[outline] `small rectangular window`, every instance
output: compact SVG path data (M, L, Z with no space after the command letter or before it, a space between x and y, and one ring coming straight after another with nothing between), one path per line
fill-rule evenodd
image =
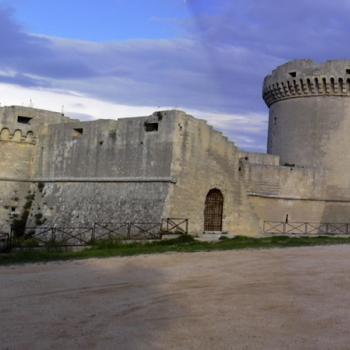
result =
M151 132L158 131L158 123L147 123L146 121L145 126L145 131L147 132Z
M81 135L83 134L83 129L81 128L77 128L73 130L75 131L75 132Z
M350 68L348 69L346 69L346 74L350 74Z
M17 122L23 124L30 124L31 120L32 120L32 118L24 116L18 116L17 118Z
M72 137L75 139L76 139L80 138L83 134L83 128L77 128L73 129Z
M292 77L296 77L296 72L289 72L289 75Z

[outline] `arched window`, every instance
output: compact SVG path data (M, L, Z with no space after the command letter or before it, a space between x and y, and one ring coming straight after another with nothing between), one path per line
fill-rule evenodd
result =
M1 130L0 135L0 140L6 140L6 141L10 139L10 130L6 128L5 128Z
M17 129L17 131L16 129L12 138L13 141L20 142L22 139L22 131Z
M219 189L211 189L208 193L206 197L204 213L204 231L222 231L223 206L224 200L222 193Z

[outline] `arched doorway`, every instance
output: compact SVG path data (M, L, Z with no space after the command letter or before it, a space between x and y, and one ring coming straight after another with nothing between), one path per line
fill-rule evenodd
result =
M222 231L222 227L223 207L224 199L222 194L219 189L211 189L208 193L206 197L204 213L204 231Z

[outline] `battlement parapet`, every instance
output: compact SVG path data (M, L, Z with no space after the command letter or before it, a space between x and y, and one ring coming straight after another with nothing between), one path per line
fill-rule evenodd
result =
M36 144L37 139L36 137L32 131L25 132L21 131L23 130L17 129L11 132L10 129L5 127L0 130L0 142L12 142L21 143L32 144Z
M309 60L298 60L284 64L273 71L272 74L267 76L264 81L263 92L263 98L268 107L277 102L283 100L295 98L319 96L342 96L346 97L350 96L350 61L328 61L322 65Z

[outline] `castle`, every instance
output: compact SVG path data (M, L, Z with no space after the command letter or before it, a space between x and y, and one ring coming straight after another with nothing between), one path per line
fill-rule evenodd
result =
M329 61L321 65L309 60L297 60L282 65L264 79L263 97L269 109L268 152L264 154L244 152L204 121L177 110L159 111L147 117L89 121L83 122L66 117L59 113L17 106L0 108L0 191L0 231L8 231L14 224L31 227L50 226L87 226L97 222L119 223L124 222L159 222L163 218L189 218L189 232L196 235L206 232L226 232L230 234L253 235L281 233L348 233L350 218L350 151L350 95L350 61Z

